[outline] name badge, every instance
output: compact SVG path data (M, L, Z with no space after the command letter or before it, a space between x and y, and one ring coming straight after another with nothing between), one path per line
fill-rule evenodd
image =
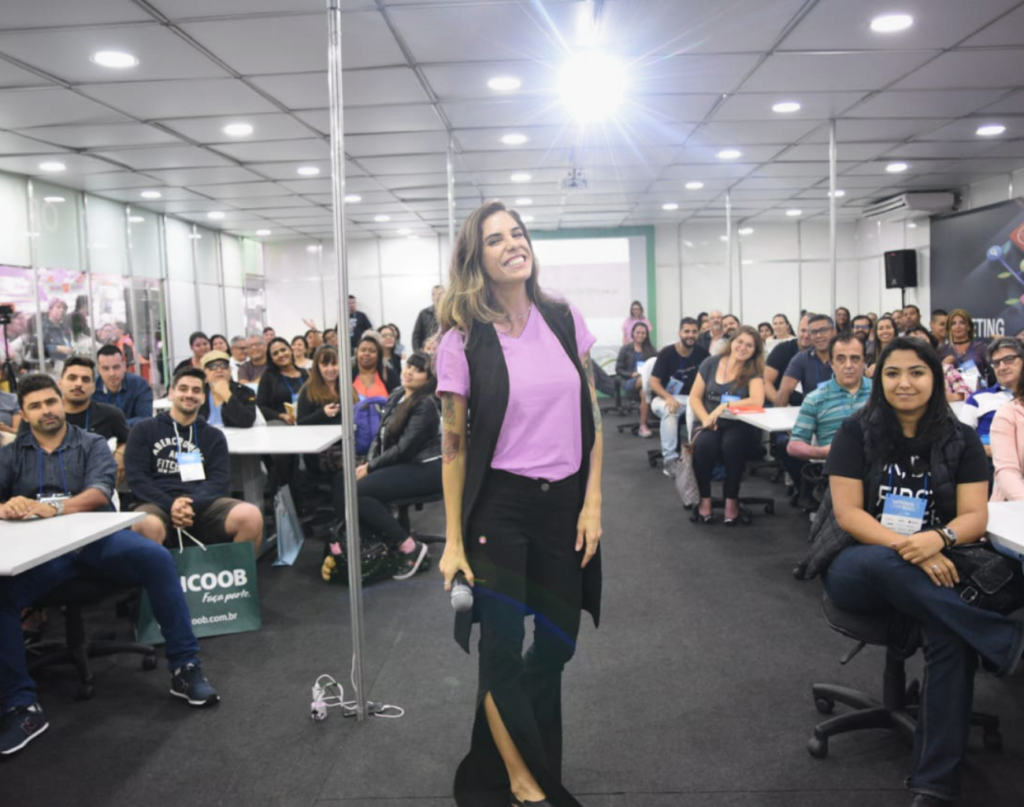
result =
M741 399L738 395L730 394L723 394L721 397L721 402L727 404L728 404L740 401Z
M636 364L636 371L641 373L646 362L644 361L637 361Z
M72 497L67 494L37 494L37 499L40 503L47 504L56 503L62 501L66 501Z
M206 479L201 454L198 452L177 452L177 461L182 482L202 481Z
M668 393L674 396L681 394L683 387L683 383L678 379L672 378L669 381L666 389Z
M884 499L883 510L881 521L882 526L886 527L901 535L909 536L921 531L927 506L927 499L890 493Z

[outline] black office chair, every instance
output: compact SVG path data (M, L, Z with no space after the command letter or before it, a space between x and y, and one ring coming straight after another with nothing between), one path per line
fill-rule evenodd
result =
M35 604L39 607L64 607L66 627L64 641L43 642L31 645L26 649L30 675L56 664L74 664L79 682L77 696L79 700L90 700L95 694L94 679L88 659L122 653L134 653L142 656L142 669L149 671L157 666L156 651L153 646L110 638L90 638L86 633L83 611L87 608L106 604L117 605L123 614L125 610L123 599L128 589L124 586L95 578L78 577L60 585Z
M411 533L411 522L409 513L410 507L418 511L422 511L424 504L443 501L443 493L429 495L388 501L388 505L398 509L398 520L407 533ZM417 538L424 543L445 543L446 537L417 533Z
M824 618L832 629L855 640L857 645L841 657L840 663L845 665L868 644L886 647L886 661L883 676L883 693L881 702L859 691L835 684L813 684L812 689L815 705L820 714L831 715L837 702L853 707L851 711L829 718L816 726L807 747L810 755L821 760L827 757L829 738L844 733L866 729L890 729L895 731L907 742L912 745L920 697L920 683L916 680L907 685L904 661L915 653L920 644L920 627L917 622L895 611L884 614L864 614L843 610L825 595L823 605ZM987 750L999 751L1003 748L998 717L972 712L971 725L982 727L984 745Z

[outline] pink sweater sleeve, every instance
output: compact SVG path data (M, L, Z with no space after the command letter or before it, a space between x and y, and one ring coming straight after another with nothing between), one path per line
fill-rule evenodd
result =
M995 414L990 432L991 438L990 442L995 472L995 483L994 500L1024 500L1024 406L1015 401L1004 404Z

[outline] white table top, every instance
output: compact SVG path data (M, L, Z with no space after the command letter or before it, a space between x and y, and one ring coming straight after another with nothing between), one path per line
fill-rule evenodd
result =
M163 411L169 411L171 408L171 403L169 398L165 397L163 398L155 399L153 403L154 413L159 413Z
M742 422L747 423L767 432L791 431L795 425L800 407L795 406L766 408L763 413L736 413L732 416Z
M965 401L954 401L949 403L950 407L956 416L959 418L960 413L965 404Z
M335 424L328 425L285 426L269 426L244 429L238 428L223 428L228 443L229 453L233 455L314 454L324 450L342 438L341 426Z
M0 576L13 576L77 549L119 530L124 529L143 518L145 514L140 512L90 512L71 514L45 519L33 519L25 521L0 521Z
M990 502L988 506L989 516L987 531L987 536L1001 551L1024 560L1024 501L1014 501L1012 502Z

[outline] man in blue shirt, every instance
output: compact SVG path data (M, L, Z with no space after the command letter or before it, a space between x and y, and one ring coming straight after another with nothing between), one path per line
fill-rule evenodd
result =
M812 348L800 352L792 359L785 372L775 400L775 405L779 407L787 406L791 395L800 383L804 396L828 382L832 376L832 369L829 362L829 345L835 334L834 323L828 315L812 315L808 321L808 330Z
M27 670L20 618L20 611L70 579L91 573L106 579L146 588L166 642L165 652L172 676L170 693L197 707L214 703L220 699L199 668L199 648L174 562L168 551L130 530L121 530L89 544L76 553L65 554L13 577L0 577L0 755L14 755L49 727L41 707L36 701L36 687ZM117 467L103 438L67 424L60 392L51 377L36 373L20 380L18 394L23 416L30 428L0 452L0 519L14 521L32 518L48 519L74 513L109 509Z
M93 399L101 403L115 406L123 412L129 426L133 426L136 422L153 416L153 395L148 383L140 376L127 372L123 352L115 345L104 345L97 352L97 366L99 374Z
M991 458L990 435L990 428L997 409L1006 402L1012 400L1024 365L1024 345L1017 338L1001 337L994 340L988 347L989 366L994 370L997 381L995 385L981 389L970 395L965 402L958 415L960 421L974 428L980 437L987 455Z

